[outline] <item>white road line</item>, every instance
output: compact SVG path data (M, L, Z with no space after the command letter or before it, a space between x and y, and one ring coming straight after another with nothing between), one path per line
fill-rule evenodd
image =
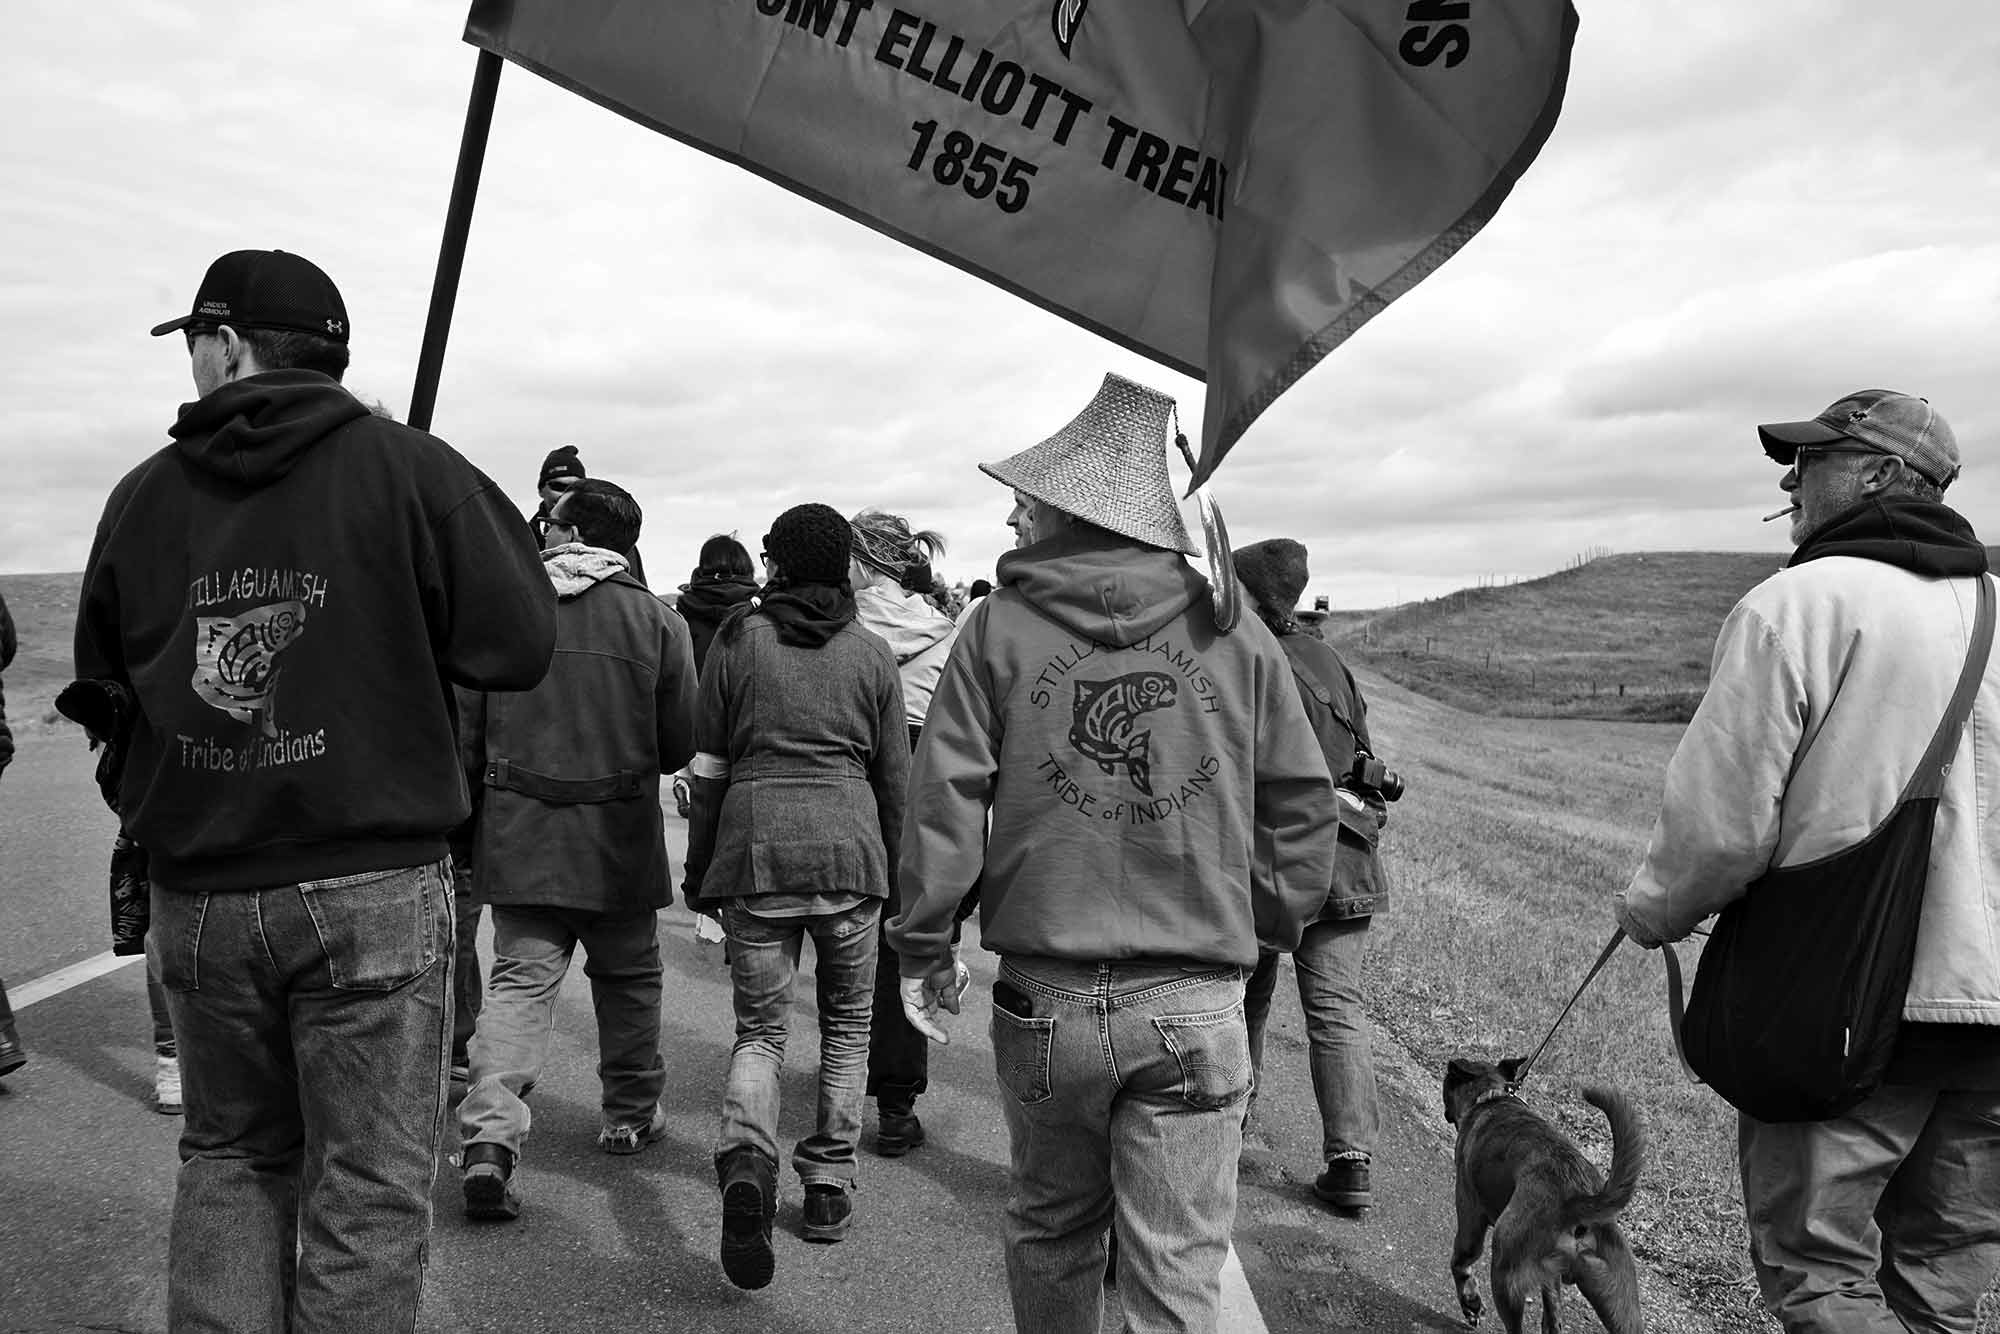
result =
M1237 1252L1232 1244L1228 1250L1220 1276L1221 1293L1218 1334L1268 1334L1268 1329L1249 1284Z
M145 961L143 953L122 956L107 952L42 976L9 991L9 1001L17 1011L128 965Z

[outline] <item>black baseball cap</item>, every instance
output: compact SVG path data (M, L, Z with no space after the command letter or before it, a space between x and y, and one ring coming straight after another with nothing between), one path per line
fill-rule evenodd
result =
M227 324L233 327L283 330L310 333L345 345L349 338L349 324L343 298L328 275L305 258L279 250L240 250L223 255L208 266L189 314L155 326L150 334L159 336L184 329L192 324Z

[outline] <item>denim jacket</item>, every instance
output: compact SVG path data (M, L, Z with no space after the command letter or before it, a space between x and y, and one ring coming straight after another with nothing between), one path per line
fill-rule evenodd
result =
M1331 921L1369 916L1388 905L1389 887L1376 850L1377 839L1386 815L1379 798L1364 797L1341 783L1352 768L1357 747L1373 748L1367 730L1365 702L1351 673L1331 647L1305 633L1282 634L1278 641L1291 663L1295 683L1336 785L1340 822L1332 884L1324 905L1313 921Z

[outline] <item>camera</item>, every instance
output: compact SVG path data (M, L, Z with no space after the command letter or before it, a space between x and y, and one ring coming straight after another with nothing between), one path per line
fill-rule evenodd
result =
M1405 790L1404 780L1378 757L1365 750L1357 749L1352 766L1347 774L1340 780L1340 784L1365 794L1377 794L1386 802L1399 801Z

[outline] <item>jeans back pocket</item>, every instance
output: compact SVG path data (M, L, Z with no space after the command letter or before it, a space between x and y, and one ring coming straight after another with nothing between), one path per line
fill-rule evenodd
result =
M393 991L422 975L440 959L450 919L443 863L437 863L300 883L297 889L316 931L327 962L331 985L340 990Z
M1054 1019L1017 1015L995 1005L992 1010L991 1040L995 1056L996 1074L1001 1085L1023 1105L1032 1105L1047 1101L1053 1095L1050 1071Z
M1248 1034L1242 1003L1238 1002L1225 1010L1194 1014L1154 1016L1153 1022L1180 1066L1182 1081L1181 1099L1198 1110L1227 1107L1247 1096L1252 1081Z

